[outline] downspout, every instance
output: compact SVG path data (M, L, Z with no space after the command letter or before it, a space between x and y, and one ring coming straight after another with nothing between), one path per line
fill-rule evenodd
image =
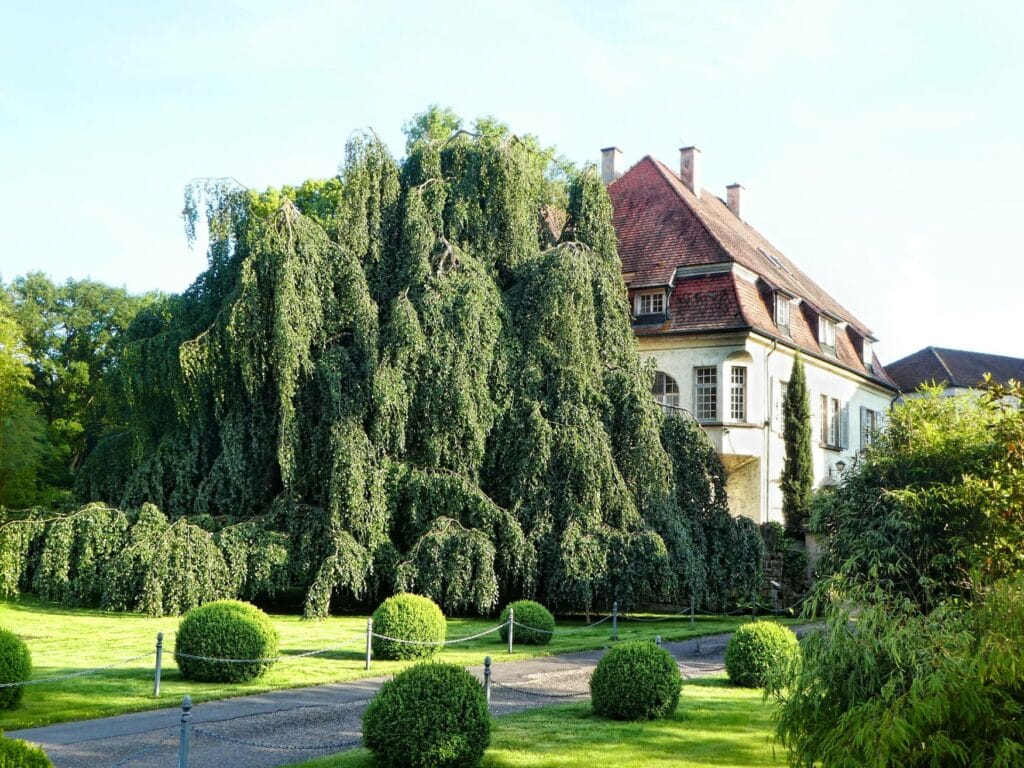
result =
M770 509L770 487L771 481L770 466L770 436L771 432L772 404L771 378L768 366L768 361L771 355L777 350L778 340L773 338L771 349L766 352L764 372L766 379L766 404L764 424L764 463L765 480L763 518L765 523L769 521Z

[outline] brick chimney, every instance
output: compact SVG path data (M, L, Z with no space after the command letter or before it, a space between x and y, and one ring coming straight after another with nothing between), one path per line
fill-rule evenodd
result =
M701 194L700 161L700 150L694 146L686 147L680 149L680 177L684 184L699 198Z
M601 170L602 180L606 185L617 179L623 175L623 168L622 153L619 148L613 146L601 149Z
M741 218L741 198L744 187L738 183L727 186L727 205L737 218Z

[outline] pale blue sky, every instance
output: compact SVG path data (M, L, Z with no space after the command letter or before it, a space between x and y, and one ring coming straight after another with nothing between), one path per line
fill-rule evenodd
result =
M1024 4L1016 2L639 2L374 3L228 0L170 3L18 3L0 0L0 274L5 279L38 268L57 278L90 276L131 289L181 291L203 269L206 255L188 250L180 221L183 187L194 177L231 176L257 188L334 174L350 131L370 126L400 154L403 122L432 102L448 105L467 118L490 113L522 132L532 132L577 162L597 160L599 148L616 143L630 165L649 153L676 167L678 146L696 143L703 151L705 186L724 196L724 185L739 180L746 188L744 216L878 334L885 363L929 344L1023 356L1024 247L1018 234L1024 153Z

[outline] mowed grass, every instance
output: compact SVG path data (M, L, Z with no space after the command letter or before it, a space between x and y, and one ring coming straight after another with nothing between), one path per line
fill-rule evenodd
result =
M685 682L679 706L673 717L655 722L625 723L592 716L589 703L549 707L493 719L491 744L483 761L484 768L644 768L651 766L670 766L680 768L711 766L738 768L786 765L785 752L771 742L773 704L764 701L761 691L732 687L723 677ZM363 749L299 764L304 768L373 768L377 764L368 750Z
M411 663L374 660L371 671L365 671L365 616L336 616L320 621L307 621L296 615L271 615L281 637L281 655L295 654L342 645L341 649L308 658L280 661L263 678L244 684L199 683L182 679L173 660L174 634L179 620L175 617L153 618L135 614L64 608L28 597L0 603L0 625L25 639L33 656L33 678L57 676L103 666L155 650L157 632L165 633L161 698L152 696L154 660L153 655L97 674L25 687L25 696L17 709L0 711L0 730L10 730L58 722L99 717L176 705L186 693L198 702L273 690L391 675ZM438 658L465 666L480 665L487 654L497 663L547 655L600 648L611 645L611 621L582 631L585 621L561 618L556 629L574 634L558 635L545 647L517 645L511 656L497 634L444 648ZM667 641L732 631L749 617L698 617L691 628L688 616L655 623L619 622L619 640L660 637ZM448 619L448 638L473 635L497 624L494 618L452 619Z

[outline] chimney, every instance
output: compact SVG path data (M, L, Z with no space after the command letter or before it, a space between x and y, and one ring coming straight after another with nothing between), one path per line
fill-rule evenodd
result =
M601 170L602 180L606 185L617 179L623 175L622 164L622 153L619 148L612 146L601 150Z
M699 198L701 193L700 162L700 150L694 146L686 147L680 149L680 177L684 184Z
M738 183L727 186L727 206L737 218L741 218L741 194L744 187Z

